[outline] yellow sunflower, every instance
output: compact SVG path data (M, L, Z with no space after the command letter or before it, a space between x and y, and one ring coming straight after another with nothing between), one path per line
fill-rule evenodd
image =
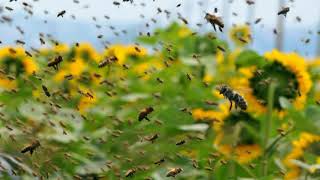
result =
M178 36L179 38L183 38L188 36L192 34L192 32L188 27L184 26L180 28L178 32Z
M229 80L229 78L233 77L233 72L234 72L236 68L235 63L236 58L238 57L241 52L241 50L240 48L236 48L235 50L229 53L224 53L218 50L215 56L216 64L216 73L217 81L225 82ZM221 76L221 74L224 74L224 76Z
M244 95L249 105L249 112L250 110L250 106L259 112L265 112L266 110L265 106L267 102L267 91L268 85L271 81L275 81L277 85L275 92L274 108L280 111L284 110L282 109L280 102L280 98L283 97L290 100L296 109L302 109L304 106L307 96L307 95L310 90L312 83L310 76L307 70L307 64L303 58L298 55L294 53L286 54L275 50L272 51L267 53L266 52L265 57L268 63L260 69L253 67L240 68L239 71L242 75L242 78L231 81L231 84L235 87L244 89Z
M111 46L107 49L105 51L103 54L105 55L103 56L116 56L118 60L118 63L121 64L121 65L125 63L126 59L131 56L142 57L146 55L147 54L147 50L145 48L132 45L128 45L128 46L116 44Z
M220 152L227 157L234 157L238 162L242 164L246 164L259 157L262 153L262 148L257 143L258 140L255 134L251 132L253 128L257 134L260 129L260 125L259 121L246 112L232 112L227 116L217 125L216 132L217 135L214 141L214 145L217 149ZM247 129L247 125L251 127L251 129ZM239 132L236 135L235 132Z
M63 81L64 80L66 75L71 75L75 78L79 78L79 77L82 73L88 69L88 66L86 62L81 58L75 58L73 62L69 62L66 64L55 74L54 79L57 82Z
M320 142L320 136L318 135L313 134L305 132L301 132L299 139L293 141L292 144L292 149L290 153L286 155L286 156L283 161L284 165L288 168L288 170L285 175L284 179L289 180L299 179L300 175L301 175L302 169L298 162L301 160L305 161L313 161L312 164L320 165L320 156L319 152ZM308 171L308 173L312 174L316 172L316 169L312 166L308 165L303 167ZM309 157L305 157L306 154L308 154Z
M216 135L215 139L213 143L215 147L219 152L227 157L233 157L240 163L245 164L250 162L255 159L261 155L262 151L261 147L256 143L257 140L254 134L253 134L247 129L242 125L245 123L254 129L258 132L259 130L259 122L246 112L229 112L229 104L224 103L219 105L218 110L204 110L200 108L195 109L192 111L192 115L195 120L200 121L206 120L207 121L212 121L214 132L215 130ZM234 143L233 131L234 133L236 128L240 128L239 134L236 136L240 137ZM235 146L233 149L233 144Z
M236 25L230 30L229 34L230 38L235 44L235 45L239 46L243 46L249 44L251 41L251 32L249 26L245 25Z
M93 94L91 95L94 97L85 96L83 95L80 100L78 104L78 109L81 114L85 114L88 110L89 109L94 106L97 101L97 99L96 95L91 93L87 90L80 90L86 94L87 93Z
M75 50L75 58L80 58L84 60L95 60L93 61L97 62L101 61L101 57L100 55L91 44L87 43L80 43L78 47L77 45L74 50Z
M9 71L12 72L13 70L15 74L18 75L22 73L23 72L28 75L30 75L38 71L38 66L34 60L34 59L26 55L25 49L21 47L4 47L0 49L0 62L2 67L6 67L4 69L9 72Z
M152 59L145 62L141 63L138 64L133 67L134 72L139 75L145 75L143 74L148 73L144 76L142 77L146 80L149 79L148 71L160 70L163 69L163 62L162 64L159 60L155 59Z

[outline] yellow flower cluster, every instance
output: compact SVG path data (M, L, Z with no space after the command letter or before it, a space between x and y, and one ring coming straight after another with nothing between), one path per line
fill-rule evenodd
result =
M110 46L108 49L107 48L103 54L105 56L112 56L112 55L117 57L118 58L118 62L120 65L124 64L126 59L130 56L134 56L141 57L145 56L147 54L147 50L144 48L136 46L130 45L126 46L122 45L116 45L118 44Z
M302 132L304 133L301 133L299 139L292 142L292 147L293 145L292 151L285 157L283 161L285 166L289 169L288 170L285 176L285 179L288 180L298 179L300 175L301 171L300 167L299 167L291 161L300 159L303 155L306 148L307 148L312 144L320 141L320 136L318 135L311 134L306 132ZM311 173L314 171L311 169L309 169L310 173Z

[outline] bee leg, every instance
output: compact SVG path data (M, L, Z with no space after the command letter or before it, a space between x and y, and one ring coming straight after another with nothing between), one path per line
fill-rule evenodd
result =
M230 112L232 108L232 101L230 101L230 105L229 110Z
M145 119L149 121L151 120L146 116Z
M235 107L236 111L238 107L237 104L238 103L235 103Z
M214 23L212 23L212 25L215 31L216 31L216 28Z
M220 26L219 28L220 32L223 32L222 28Z

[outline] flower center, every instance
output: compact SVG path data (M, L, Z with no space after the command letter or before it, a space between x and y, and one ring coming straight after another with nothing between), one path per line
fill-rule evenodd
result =
M248 144L255 144L257 141L256 134L255 136L255 131L259 132L260 126L259 121L258 121L249 114L245 112L239 112L237 113L233 113L228 116L224 121L223 129L225 133L226 138L228 138L227 136L233 133L236 127L236 126L240 126L241 131L240 129L239 139L237 143L237 144L241 145Z
M294 100L298 95L298 88L299 86L296 75L292 72L290 71L280 63L276 61L273 62L263 67L263 73L259 74L256 75L249 79L250 85L250 86L253 90L253 93L257 99L264 103L268 102L267 101L268 92L267 90L270 83L272 81L276 82L277 84L275 92L275 95L274 100L275 98L274 104L273 104L276 109L282 109L279 100L280 97L284 97L290 100Z

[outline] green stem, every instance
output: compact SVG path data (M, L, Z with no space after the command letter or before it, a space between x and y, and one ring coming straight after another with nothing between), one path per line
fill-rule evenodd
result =
M273 82L271 82L268 89L268 101L267 112L267 116L265 124L265 126L263 138L263 150L264 150L262 166L262 175L265 176L267 175L268 169L268 158L266 152L268 144L269 137L270 135L270 131L272 127L272 116L274 100L274 96L276 87L276 84Z

